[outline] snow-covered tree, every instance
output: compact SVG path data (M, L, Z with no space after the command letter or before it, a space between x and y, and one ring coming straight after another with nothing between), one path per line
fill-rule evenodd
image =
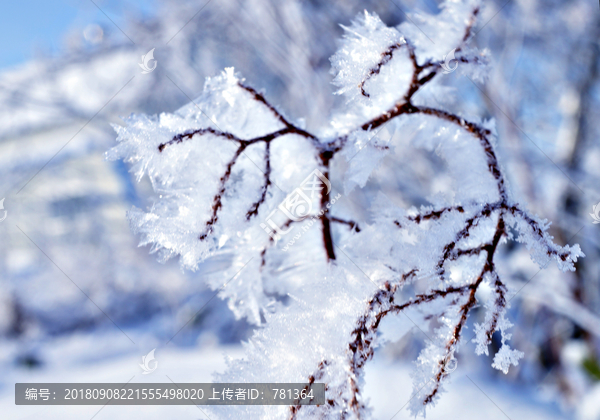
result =
M281 112L231 68L205 82L203 95L172 114L129 116L124 127L117 126L119 145L108 153L108 158L130 161L138 179L148 176L158 196L153 206L146 211L134 208L128 215L133 230L142 236L141 245L151 244L162 262L179 255L182 268L194 270L208 258L228 261L228 267L207 279L236 315L261 326L246 346L246 358L234 362L218 379L230 382L325 382L327 402L324 406L255 406L213 410L221 418L367 418L371 412L361 393L364 366L387 338L379 332L384 318L404 315L408 326L416 325L414 319L431 324L434 333L416 361L411 409L416 416L438 400L460 346L472 338L476 343L476 354L487 354L494 332L501 332L501 347L494 357L493 367L506 373L523 355L509 346L511 322L506 318L511 296L497 268L499 246L508 241L522 242L542 269L553 260L562 271L574 271L574 264L583 254L578 245L558 247L547 232L549 223L533 215L513 199L496 152L496 124L453 112L448 105L450 92L440 82L452 51L463 73L476 80L485 80L488 54L468 46L481 8L476 0L444 2L438 15L416 15L396 28L386 26L375 14L363 13L347 29L338 50L331 60L337 93L346 97L345 105L333 113L330 126L314 133ZM406 154L418 147L441 158L453 182L433 190L427 206L404 208L396 206L382 192L363 210L351 202L352 191L365 186L372 172L394 148L394 138L411 141ZM483 322L476 324L472 336L466 332L470 313L480 305L487 311Z

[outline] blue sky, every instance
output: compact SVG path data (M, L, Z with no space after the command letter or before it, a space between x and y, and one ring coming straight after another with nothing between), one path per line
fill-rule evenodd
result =
M16 66L27 61L37 55L51 55L60 53L64 48L65 35L70 32L76 36L80 35L83 41L83 29L90 24L96 24L105 27L113 25L107 17L89 0L0 0L0 43L1 47L0 62L0 70ZM124 21L126 14L139 12L150 13L152 9L152 1L135 0L93 0L119 27Z

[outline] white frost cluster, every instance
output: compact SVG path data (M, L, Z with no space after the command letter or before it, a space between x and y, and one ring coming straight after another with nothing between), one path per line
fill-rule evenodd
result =
M481 0L447 0L439 5L441 12L435 16L425 13L409 13L409 18L399 26L399 30L411 44L415 46L420 65L430 60L439 61L452 50L462 45L465 29L471 23L471 17L474 10L481 8Z
M515 240L524 244L529 251L532 259L543 269L554 259L559 267L563 272L570 271L575 271L575 264L578 258L585 256L578 244L572 246L566 245L563 247L557 245L552 241L553 237L546 232L551 223L534 216L526 215L539 224L539 231L533 229L530 223L528 223L521 217L509 216L508 220L515 228L518 234Z
M359 87L369 75L370 71L378 65L382 58L382 54L392 46L400 47L405 44L405 40L397 29L388 27L383 23L377 15L366 12L360 16L348 27L342 26L345 31L344 37L340 47L336 53L331 59L332 65L331 73L335 75L333 83L339 87L337 94L345 94L349 103L362 94ZM383 76L388 82L389 76ZM376 78L379 84L380 77Z
M277 206L318 166L314 150L303 137L288 134L283 142L273 144L270 151L272 185L257 215L248 220L246 214L261 195L264 182L265 160L265 143L258 143L247 147L233 166L212 232L204 241L198 240L213 214L214 198L221 188L220 181L235 153L239 143L210 133L197 134L191 139L167 146L160 153L159 146L172 140L176 135L194 130L210 128L218 131L231 133L241 139L247 140L279 130L284 126L266 106L257 102L250 93L238 86L241 81L231 69L226 69L221 75L207 80L203 95L173 114L164 114L154 117L132 115L125 120L126 127L115 126L120 144L107 153L108 159L122 159L133 164L132 170L138 179L147 174L158 196L148 211L133 208L128 214L132 230L141 235L140 246L152 244L151 253L157 253L161 262L179 255L182 268L195 270L202 261L219 254L235 254L230 267L209 278L212 287L219 289L225 284L221 294L238 316L246 316L254 323L261 324L261 314L275 303L267 294L292 292L302 284L301 277L323 268L317 263L303 270L309 260L323 260L320 248L309 247L304 254L306 259L289 261L295 254L286 255L279 248L273 251L273 259L262 271L269 272L274 261L298 266L298 270L275 280L270 276L260 277L261 251L270 244L270 237L260 225ZM304 243L311 241L311 235L304 235ZM263 283L264 279L271 279L270 285Z
M403 97L411 83L413 68L409 58L405 40L397 29L387 27L378 17L365 11L348 27L344 27L345 33L339 49L331 59L332 67L331 73L335 75L333 82L338 88L336 94L343 94L346 99L346 106L343 111L333 117L332 126L337 134L353 129L356 125L382 114ZM378 66L383 57L388 60L384 66Z
M513 336L508 331L513 325L505 316L509 305L502 306L494 305L493 299L495 299L499 296L495 293L494 298L485 302L486 314L485 319L483 323L474 325L476 335L473 341L476 345L476 354L480 355L484 354L489 356L488 347L491 341L487 334L491 327L492 322L496 322L495 329L501 332L501 347L494 357L492 367L502 371L507 374L511 364L515 366L518 365L518 361L524 356L523 352L511 349L507 342Z

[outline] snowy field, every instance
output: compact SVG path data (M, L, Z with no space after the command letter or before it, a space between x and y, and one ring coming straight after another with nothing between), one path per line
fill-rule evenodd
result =
M44 419L51 420L117 420L136 419L153 420L176 419L215 419L219 418L203 407L187 406L83 406L15 406L13 383L22 382L139 382L211 382L213 373L225 370L227 357L236 358L244 356L241 346L216 346L210 343L193 348L164 347L156 351L158 367L152 374L144 375L138 365L141 361L138 354L122 352L107 357L113 347L106 343L123 341L119 334L78 335L49 344L45 354L48 358L46 366L33 369L4 366L0 399L3 419L12 420ZM574 417L562 414L557 404L552 401L545 401L535 389L520 387L509 387L504 383L492 381L467 367L463 370L461 365L456 371L447 387L447 392L436 407L427 413L427 419L496 420L557 420L562 419L595 420L599 414L597 404L595 415L591 406ZM365 394L374 410L373 419L390 420L414 419L406 408L411 395L412 386L409 374L413 366L377 355L367 369ZM61 354L70 354L67 359Z

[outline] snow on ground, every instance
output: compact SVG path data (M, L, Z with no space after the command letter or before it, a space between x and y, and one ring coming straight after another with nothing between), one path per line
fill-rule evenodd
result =
M225 355L234 358L243 357L242 346L220 346L205 340L196 347L178 347L172 344L157 348L155 356L158 363L157 369L149 375L143 375L139 365L142 355L123 344L118 332L102 333L97 332L93 334L80 334L48 342L46 363L40 368L30 369L4 363L0 395L1 419L13 420L41 419L48 420L114 420L217 419L205 407L185 406L67 406L15 406L14 401L14 382L116 382L121 383L130 382L211 382L213 372L225 370ZM548 403L543 404L532 388L510 388L506 383L494 382L481 376L469 366L464 365L457 368L439 404L427 413L427 419L496 420L554 420L571 418L559 412L557 407ZM413 391L410 376L412 367L409 361L398 362L378 354L366 369L366 395L374 409L374 419L399 420L412 418L406 407ZM0 354L4 356L12 351L6 343L1 346ZM595 417L578 417L589 420Z
M225 370L225 354L236 358L242 355L241 346L215 346L210 344L193 348L181 348L171 344L156 350L155 357L158 362L157 370L145 376L140 366L142 354L127 352L111 356L109 343L113 341L118 343L121 338L112 334L103 337L98 332L93 336L78 336L60 341L59 345L63 351L49 342L53 349L47 353L50 359L43 367L35 369L11 367L4 371L0 396L1 418L9 420L41 419L48 420L92 420L142 419L147 420L162 419L208 419L196 406L107 406L103 408L99 406L16 406L14 402L14 384L18 382L100 382L125 383L130 380L134 383L155 382L159 383L182 382L206 383L211 381L212 372ZM99 359L103 353L110 356ZM68 353L69 357L60 356Z
M505 383L495 382L466 367L459 366L452 374L451 380L445 386L446 391L436 406L427 410L427 420L469 419L478 420L554 420L571 418L558 411L558 407L543 403L533 389L515 386L511 388ZM403 420L414 419L408 409L410 397L414 393L410 376L413 367L408 363L398 363L376 357L366 369L366 384L365 391L374 410L373 419L392 420Z

